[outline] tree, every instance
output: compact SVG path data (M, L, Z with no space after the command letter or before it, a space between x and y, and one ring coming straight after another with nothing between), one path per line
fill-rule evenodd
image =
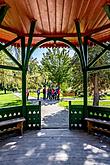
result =
M110 81L109 76L110 78L110 72L107 70L100 70L98 71L94 71L90 72L89 77L89 88L92 92L92 90L94 91L93 94L93 105L94 105L98 106L99 104L99 92L101 93L102 90L105 90L110 87ZM109 51L106 51L93 66L93 67L97 67L98 66L110 64L110 56ZM103 50L103 48L97 45L96 45L92 47L89 47L89 62L93 60L97 55L98 54Z
M51 81L56 83L61 84L64 82L66 82L70 75L69 76L69 71L71 67L71 58L69 57L69 53L66 49L52 48L53 49L48 49L48 51L44 54L43 55L42 62L41 60L42 68L43 72L48 75L48 80L52 80Z
M33 89L35 89L39 87L40 85L41 87L42 79L40 71L40 68L38 64L37 58L35 58L31 57L29 61L28 69L27 76L28 88Z
M73 58L72 56L71 65L70 76L68 82L68 83L71 87L75 94L75 95L79 94L83 91L82 86L83 88L83 77L80 61L79 57L75 52Z
M17 71L10 70L0 69L0 83L2 88L12 89L13 88L21 88L21 72ZM0 64L3 65L12 66L16 66L16 64L2 51L0 51ZM10 53L19 61L20 61L20 56L19 49L17 50L16 51L18 51L18 53L15 52L15 50L12 46L10 46L7 48Z

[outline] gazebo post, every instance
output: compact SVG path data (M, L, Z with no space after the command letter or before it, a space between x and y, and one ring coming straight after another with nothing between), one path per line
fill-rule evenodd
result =
M25 37L22 37L21 40L21 48L22 52L21 50L22 54L22 101L23 111L23 115L26 119L26 74L25 61Z
M81 62L83 77L83 89L84 99L83 106L84 104L83 113L83 117L84 119L87 115L87 76L88 78L87 74L87 70L88 56L87 41L87 37L84 38L84 44L83 46L82 39L82 38L80 30L80 24L78 20L75 20L75 24L78 37L78 39L80 50Z
M87 68L88 62L88 47L87 40L88 42L87 37L84 37L84 43L83 47L84 49L85 63L85 67L83 73L83 83L84 97L84 117L87 117L88 113L87 112L87 93L88 79L88 72L86 68Z
M27 52L25 52L25 37L22 37L21 40L22 57L22 100L23 112L23 116L27 119L26 104L26 76L28 68L28 66L30 55L30 49L33 37L34 30L36 21L34 20L32 20L31 23L29 36L28 41Z

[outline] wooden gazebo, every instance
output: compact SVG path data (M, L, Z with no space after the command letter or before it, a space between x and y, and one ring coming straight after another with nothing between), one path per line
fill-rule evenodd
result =
M34 51L37 47L42 46L46 47L54 45L59 46L64 46L66 45L72 47L77 53L80 59L82 69L84 86L84 106L79 108L78 120L71 120L70 121L70 127L74 127L76 121L76 127L79 126L83 118L89 114L93 113L93 109L87 106L87 72L94 70L106 69L110 68L110 65L105 66L105 65L96 68L92 67L95 62L101 57L106 50L110 50L110 46L103 43L110 40L110 0L55 0L0 0L0 50L3 50L17 65L17 67L6 66L0 65L0 68L5 69L9 69L18 70L22 72L22 106L19 113L27 118L27 123L31 123L30 127L33 126L33 120L32 123L28 120L30 115L35 111L35 106L26 107L26 75L29 61L30 57ZM88 64L88 45L93 43L100 45L104 49ZM6 48L10 45L14 45L21 48L22 52L22 64L17 61L9 52ZM34 112L37 116L33 127L40 127L40 109L38 106L38 112ZM70 108L70 115L74 115L70 119L73 119L75 115L72 108ZM108 109L103 113L106 113L106 118L109 118L109 114ZM6 113L12 113L12 108L10 112L5 109ZM86 111L90 109L91 112ZM16 107L16 110L20 108ZM95 113L99 114L99 111ZM83 108L83 113L81 112ZM27 50L24 48L27 47ZM5 43L5 45L1 43ZM2 113L3 115L4 109ZM32 111L30 114L30 110ZM94 110L97 111L97 109Z

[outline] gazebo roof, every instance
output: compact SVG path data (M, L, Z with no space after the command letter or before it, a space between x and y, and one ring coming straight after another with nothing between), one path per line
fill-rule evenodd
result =
M62 37L67 39L72 42L72 43L77 44L77 34L75 24L75 20L78 20L80 24L81 34L83 36L89 35L93 38L97 40L102 42L106 41L110 39L110 22L108 17L104 9L105 4L109 4L110 0L56 0L0 0L0 5L5 3L10 6L0 26L0 40L1 42L5 42L10 41L18 36L26 36L27 40L29 34L31 22L32 20L36 20L36 25L34 31L32 45L33 45L45 38L51 37L53 38ZM16 41L16 45L17 44L21 43L18 41Z

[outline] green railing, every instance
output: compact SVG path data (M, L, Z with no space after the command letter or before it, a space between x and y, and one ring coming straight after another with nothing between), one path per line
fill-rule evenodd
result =
M75 128L77 129L82 128L80 129L85 128L84 115L85 117L84 113L84 109L83 111L84 106L82 105L72 105L71 100L69 103L69 128L71 129L75 129ZM110 121L110 108L104 107L87 106L87 117L92 118L104 120Z
M98 107L93 106L89 106L87 107L88 113L87 111L88 117L98 119L110 121L110 108L104 107L100 107L96 106Z
M25 129L41 129L41 103L40 101L38 105L32 105L26 106L25 111L25 115L26 121L24 125ZM3 121L16 118L23 117L24 111L22 106L18 106L16 107L9 107L0 109L0 121Z
M9 120L9 119L18 118L23 116L22 113L22 106L19 106L15 107L9 107L0 109L0 121Z
M83 126L83 105L73 105L72 106L71 101L69 101L69 128L72 129L81 129Z
M26 116L27 120L26 121L27 129L41 129L41 102L39 102L39 105L31 105L26 107L27 117Z

